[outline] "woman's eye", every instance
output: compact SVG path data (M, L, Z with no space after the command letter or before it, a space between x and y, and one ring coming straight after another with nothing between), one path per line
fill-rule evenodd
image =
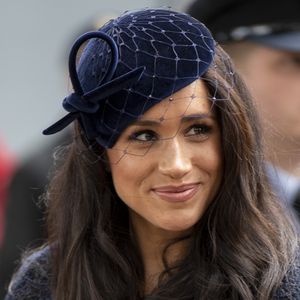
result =
M198 124L200 125L194 125L190 127L186 133L186 136L191 137L195 136L198 137L202 137L202 138L207 136L211 130L211 127L206 125L201 124L203 125Z
M156 134L154 132L150 131L140 131L142 132L137 132L132 134L129 139L133 141L146 142L152 142L156 140L157 138Z

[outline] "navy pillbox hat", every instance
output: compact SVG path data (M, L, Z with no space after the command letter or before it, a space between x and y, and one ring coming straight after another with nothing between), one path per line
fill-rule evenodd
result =
M194 17L204 22L210 29L215 39L219 42L224 43L232 41L239 41L248 40L267 45L276 48L293 51L300 51L300 0L284 0L286 1L272 0L195 0L186 11Z
M145 9L126 12L118 18L109 22L97 31L84 34L75 42L70 53L69 64L70 75L73 86L75 92L64 99L63 106L70 113L44 131L44 134L51 134L61 130L73 121L78 119L88 139L95 140L104 147L112 147L123 130L131 123L143 115L145 111L202 76L213 61L215 43L208 29L201 23L187 14L161 9ZM76 63L76 55L81 45L89 40L88 44L84 49L77 68Z

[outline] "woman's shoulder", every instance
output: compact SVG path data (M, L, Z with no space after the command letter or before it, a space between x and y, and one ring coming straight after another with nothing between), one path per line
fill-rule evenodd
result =
M51 251L49 246L48 246L34 252L30 255L23 259L22 263L19 269L13 277L9 286L7 294L5 300L9 300L30 299L49 300L51 299L50 282L50 253Z
M299 248L297 255L290 268L283 280L281 285L280 286L277 290L275 294L274 300L300 300L300 250Z

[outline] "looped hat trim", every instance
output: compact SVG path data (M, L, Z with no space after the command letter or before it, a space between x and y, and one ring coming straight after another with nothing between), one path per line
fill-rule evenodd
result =
M110 79L112 78L117 66L119 53L118 48L115 42L111 37L104 33L99 31L100 32L89 32L79 37L75 42L71 50L69 58L69 69L71 81L73 86L74 92L68 96L63 100L63 108L70 113L43 131L43 134L48 135L56 133L63 129L76 119L82 117L82 113L92 114L97 112L99 108L99 102L104 99L127 87L131 86L134 82L138 81L144 71L144 67L139 67L131 71L112 80ZM76 58L79 49L83 43L92 38L99 38L105 40L110 47L112 56L111 63L106 74L99 87L98 87L91 91L84 93L77 74L76 65ZM94 138L90 136L89 138Z

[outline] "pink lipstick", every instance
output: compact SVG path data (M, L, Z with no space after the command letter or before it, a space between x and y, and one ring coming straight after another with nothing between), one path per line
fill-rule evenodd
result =
M196 193L199 187L199 183L192 183L194 184L189 184L178 186L165 186L154 188L152 191L163 200L170 202L183 202L188 200L192 198Z

